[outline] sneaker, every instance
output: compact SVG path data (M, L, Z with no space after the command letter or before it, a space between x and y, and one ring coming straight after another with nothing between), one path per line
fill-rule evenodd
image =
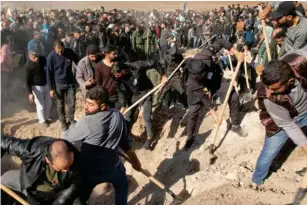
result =
M258 191L263 191L264 189L264 188L263 184L257 184L253 182L251 182L249 186L250 186L251 189Z
M43 127L49 127L49 124L46 122L44 122L39 124Z
M189 137L191 138L188 138L184 147L185 151L186 151L191 148L195 141L195 138L193 137Z
M146 150L150 150L151 148L151 147L153 140L151 139L146 139L146 141L144 145L143 146L144 149Z
M231 131L232 131L236 133L241 137L247 137L248 135L248 134L244 132L240 125L232 125L231 127Z
M68 127L67 123L63 122L61 124L61 128L64 133L68 128Z

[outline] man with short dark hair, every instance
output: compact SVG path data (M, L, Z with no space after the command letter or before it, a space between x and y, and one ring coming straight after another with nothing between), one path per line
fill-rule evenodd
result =
M35 102L37 114L38 119L40 124L45 127L48 127L50 122L49 117L51 107L52 103L49 93L49 89L47 83L45 67L46 65L46 59L44 56L40 56L35 51L29 50L29 58L30 60L26 63L25 67L26 73L26 84L28 92L28 97L31 104Z
M38 31L34 31L33 34L33 39L29 42L27 46L27 50L29 51L31 50L36 52L40 56L44 56L46 55L44 46L43 45L41 41L40 40L40 33ZM28 55L27 56L28 58Z
M73 38L72 38L70 43L70 47L76 54L80 56L80 58L83 58L86 54L86 47L85 43L81 39L81 31L77 29L76 29L73 34Z
M84 204L79 198L81 182L81 165L80 152L74 148L72 144L65 140L42 136L29 139L19 139L14 137L2 136L1 139L1 151L21 158L22 165L20 170L12 170L3 174L1 178L1 183L17 192L21 195L25 195L29 204L34 205L42 204L47 205L79 205Z
M307 117L307 76L305 69L307 65L307 58L296 54L290 54L283 57L282 60L272 60L265 66L261 77L262 83L259 88L257 94L260 110L260 119L266 130L266 136L262 151L258 159L252 179L253 186L257 187L263 183L269 171L272 162L288 139L288 137L297 145L303 148L303 149L307 155L307 139L306 135ZM295 205L298 205L306 193L307 191L307 182L305 180L300 187L295 200L296 201Z
M95 67L97 63L97 57L99 52L99 48L95 45L92 44L87 47L87 56L86 56L79 61L77 68L76 75L76 79L80 87L83 96L85 99L86 90L96 85L95 76Z
M95 78L97 85L104 87L108 92L109 98L109 104L111 108L115 108L119 110L121 109L121 108L126 106L124 103L125 101L123 93L117 91L117 83L112 73L113 71L114 62L118 56L117 48L111 45L108 45L104 50L104 59L96 65L95 70Z
M161 25L161 35L159 39L159 47L160 51L159 49L160 60L163 60L166 55L166 53L169 48L168 40L171 38L173 38L173 36L169 29L167 27L167 23L165 22L164 21Z
M126 153L130 160L134 169L138 171L142 169L139 161L131 145L131 141L129 137L127 126L123 115L117 110L107 108L108 96L108 92L100 86L96 86L96 87L89 89L86 95L86 99L84 108L87 116L79 120L74 127L71 128L65 133L64 138L71 142L82 142L81 149L81 155L83 162L84 184L82 197L84 201L88 200L92 191L96 185L106 182L112 183L115 190L115 205L123 205L127 204L128 192L128 183L125 168L120 160L118 152L118 148L120 148Z
M47 76L48 74L47 80L50 91L50 95L52 98L56 96L57 100L57 109L62 128L63 131L67 130L68 126L75 124L74 116L75 108L75 95L76 93L74 81L74 77L72 69L72 63L78 64L79 59L78 55L74 53L72 49L68 48L64 48L63 42L57 39L54 43L54 50L48 55L47 60ZM67 98L68 110L68 122L66 122L65 107L65 98Z
M287 52L291 50L296 50L301 48L307 45L307 19L298 12L296 12L296 9L293 3L294 2L286 1L288 2L283 2L279 4L278 8L272 13L271 14L272 19L279 25L287 27L286 37L285 42L285 49Z

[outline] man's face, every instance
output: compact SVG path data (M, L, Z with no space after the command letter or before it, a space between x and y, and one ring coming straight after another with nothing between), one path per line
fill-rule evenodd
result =
M95 62L96 60L97 55L93 54L89 54L91 55L88 55L88 57L91 62Z
M74 37L77 39L81 38L80 37L80 33L76 33L78 32L74 33Z
M88 98L85 101L85 103L84 107L86 115L91 115L97 113L101 111L101 105L100 105L94 100L92 100Z
M59 27L58 32L60 34L64 33L64 31L61 27L60 29Z
M90 32L90 27L88 26L86 26L85 29L86 32Z
M130 26L128 25L125 26L125 31L126 33L130 32Z
M67 43L70 43L71 41L71 37L70 36L66 36L65 39Z
M34 39L37 40L41 39L40 38L40 36L41 35L38 34L34 35Z
M279 24L277 25L288 25L288 22L292 20L292 16L284 16L282 17L281 17L277 19L273 20L275 21Z
M58 55L62 55L63 51L64 51L64 47L60 46L57 46L53 49L55 49L55 51Z
M72 165L74 160L74 154L75 153L71 152L68 157L63 159L64 158L58 157L53 160L53 162L49 161L49 159L47 157L45 158L48 165L52 167L52 168L58 172L67 172Z
M279 46L280 45L284 42L285 37L279 37L281 38L276 38L276 42Z
M268 89L271 95L286 94L288 94L292 85L293 85L294 81L294 79L292 78L290 79L285 83L280 83L280 82L267 86Z
M164 29L165 28L165 24L161 24L161 28Z
M117 56L117 52L115 51L113 51L108 54L107 55L107 56L112 62Z
M29 55L29 58L32 62L37 63L38 61L38 56L36 55Z

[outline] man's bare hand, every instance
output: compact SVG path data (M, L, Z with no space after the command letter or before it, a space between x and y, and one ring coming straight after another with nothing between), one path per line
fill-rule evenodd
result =
M92 78L89 78L85 83L85 87L88 88L92 86L95 82L96 81Z
M51 98L54 98L55 96L55 91L53 90L52 89L49 93Z
M34 103L34 95L33 94L29 94L28 99L29 97L29 102L32 103Z
M120 112L123 114L126 110L128 108L124 107L121 107Z
M161 82L161 83L165 84L168 80L168 78L164 75L163 77L162 75Z
M241 62L244 62L245 56L245 54L243 53L238 52L236 55L237 60Z

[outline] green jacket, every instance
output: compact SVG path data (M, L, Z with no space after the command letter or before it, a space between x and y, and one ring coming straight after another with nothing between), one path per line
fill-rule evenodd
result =
M274 38L270 44L270 47L272 60L277 60L281 58L281 56L282 56L286 53L284 47L284 43L282 43L282 45L278 53L277 44L277 43L275 39Z
M133 32L132 37L132 47L135 51L136 48L144 50L145 48L145 41L146 37L144 36L144 32L140 31L142 32L135 32L137 31Z
M147 36L144 37L146 37L145 44L145 52L147 55L147 50L148 52L148 54L151 55L154 53L155 53L157 45L157 41L156 34L153 32L152 31L149 35L148 39L149 41L149 43L147 43ZM149 45L149 50L147 47L147 45Z

